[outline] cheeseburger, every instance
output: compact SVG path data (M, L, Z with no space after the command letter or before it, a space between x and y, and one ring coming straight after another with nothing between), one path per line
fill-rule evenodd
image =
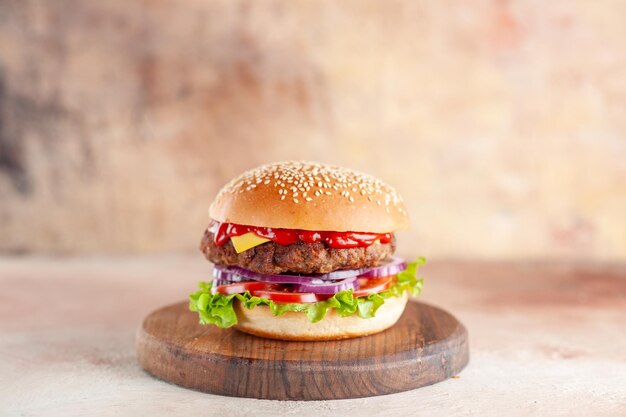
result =
M425 262L423 257L410 264L394 255L396 244L394 232L408 227L408 216L402 199L393 188L374 177L343 168L319 163L290 161L265 165L246 172L223 187L210 207L210 222L202 238L200 248L208 260L214 263L212 280L200 283L200 290L190 295L190 309L198 313L200 323L226 328L233 326L243 332L274 339L315 341L356 337L380 332L394 325L403 313L409 294L419 295L423 280L416 277L417 267Z

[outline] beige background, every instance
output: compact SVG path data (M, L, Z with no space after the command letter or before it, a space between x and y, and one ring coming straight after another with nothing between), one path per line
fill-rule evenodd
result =
M0 253L131 253L194 250L208 219L206 210L219 186L242 170L266 162L287 159L312 159L340 164L373 173L396 186L406 199L414 228L400 236L402 252L436 257L612 259L626 261L626 2L620 1L335 1L109 1L105 2L0 0Z

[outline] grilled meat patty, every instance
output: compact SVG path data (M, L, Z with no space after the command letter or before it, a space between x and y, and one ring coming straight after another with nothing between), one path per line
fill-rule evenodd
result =
M214 241L214 234L206 230L201 241L200 248L207 259L214 263L224 265L236 265L263 274L275 274L287 272L307 274L324 273L344 269L353 269L376 266L380 261L393 254L395 250L395 235L389 244L376 243L369 246L345 249L332 248L321 242L311 243L300 242L283 246L270 241L240 253L236 252L230 240L222 246L217 246Z

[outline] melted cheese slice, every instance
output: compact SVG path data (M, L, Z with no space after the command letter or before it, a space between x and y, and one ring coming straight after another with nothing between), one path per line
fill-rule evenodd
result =
M269 239L261 237L254 233L250 232L239 236L235 236L231 237L231 240L235 249L237 253L240 253L262 244L269 241Z

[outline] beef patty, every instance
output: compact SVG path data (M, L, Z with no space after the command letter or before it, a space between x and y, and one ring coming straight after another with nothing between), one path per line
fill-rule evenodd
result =
M283 246L270 241L240 253L236 252L230 240L222 246L217 246L214 241L214 234L206 230L199 247L207 259L214 263L224 265L236 265L263 274L276 274L286 272L309 274L316 273L326 273L337 270L362 268L375 266L380 261L393 254L395 250L395 235L389 244L376 243L369 246L345 249L332 248L321 242L311 243L300 242Z

